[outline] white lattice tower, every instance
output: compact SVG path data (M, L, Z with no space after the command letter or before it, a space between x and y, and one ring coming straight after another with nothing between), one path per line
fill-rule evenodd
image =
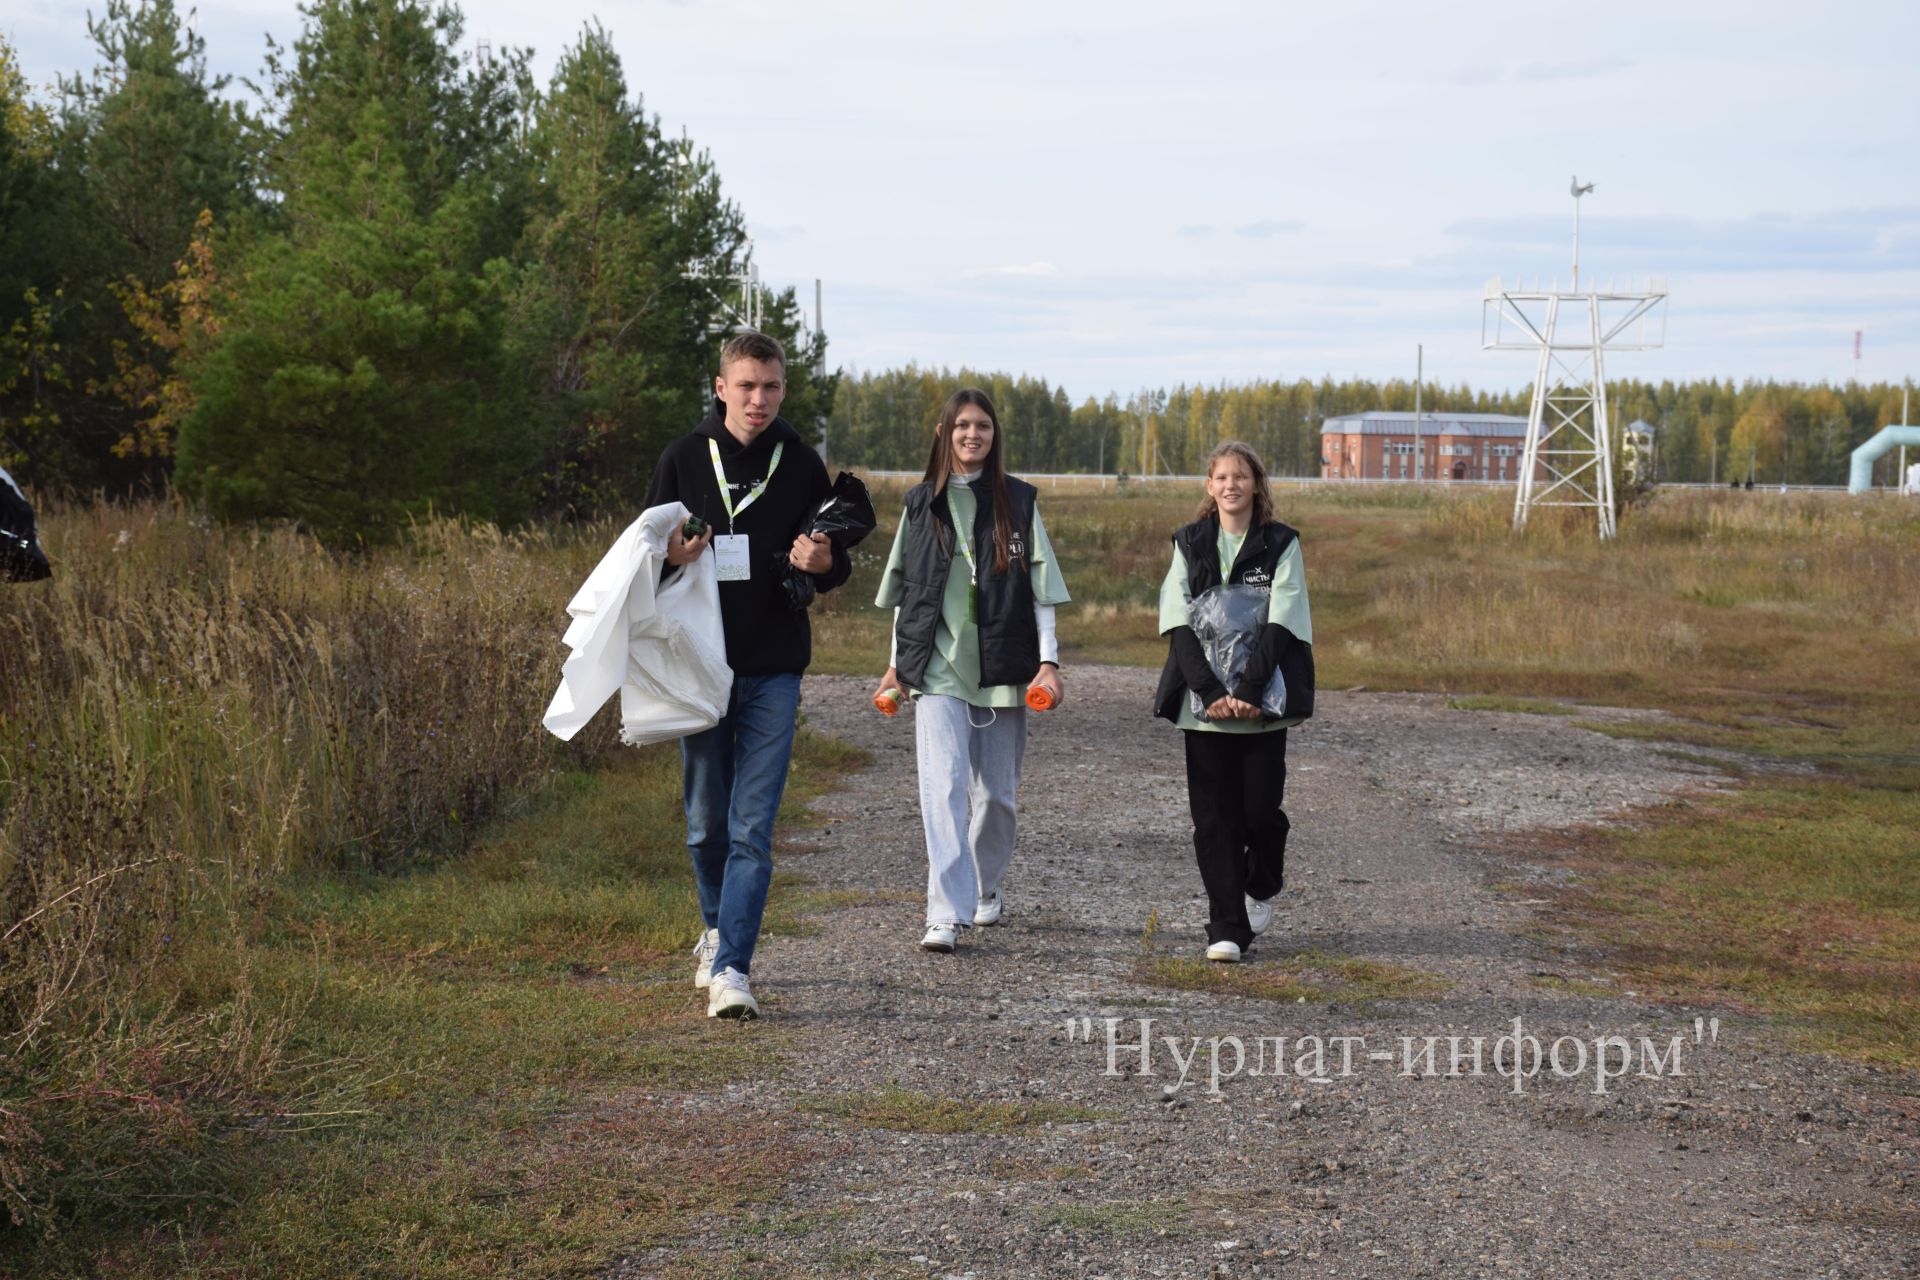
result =
M1651 279L1644 290L1579 288L1579 200L1595 188L1574 178L1570 188L1575 203L1572 268L1569 288L1507 288L1498 277L1489 283L1483 297L1482 348L1498 350L1530 350L1537 353L1537 365L1514 513L1514 529L1523 530L1534 506L1594 508L1602 540L1615 534L1613 471L1614 437L1606 395L1605 356L1608 351L1647 350L1664 345L1666 287L1664 279Z
M1594 508L1600 538L1610 538L1615 532L1613 461L1615 438L1606 397L1605 358L1607 351L1650 350L1664 344L1665 280L1651 279L1644 289L1561 290L1557 287L1509 288L1496 278L1488 284L1483 301L1483 349L1535 351L1537 364L1514 512L1514 528L1524 529L1532 508L1547 506Z

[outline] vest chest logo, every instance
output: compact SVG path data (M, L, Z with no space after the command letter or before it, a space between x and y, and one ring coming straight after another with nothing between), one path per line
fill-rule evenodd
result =
M1009 542L1009 553L1010 559L1024 559L1026 555L1025 545L1021 534L1016 532L1011 534Z
M1249 570L1242 578L1242 584L1250 586L1270 586L1272 582L1272 576L1265 568L1256 567Z

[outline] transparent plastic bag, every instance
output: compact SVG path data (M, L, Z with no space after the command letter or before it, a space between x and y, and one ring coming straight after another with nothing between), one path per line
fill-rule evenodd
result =
M1225 585L1210 588L1192 600L1188 609L1189 622L1217 679L1229 690L1235 689L1245 672L1268 614L1271 588L1242 585ZM1260 709L1267 717L1282 718L1286 715L1287 699L1284 677L1276 667L1261 698ZM1190 706L1196 718L1205 719L1205 705L1197 692L1189 691Z

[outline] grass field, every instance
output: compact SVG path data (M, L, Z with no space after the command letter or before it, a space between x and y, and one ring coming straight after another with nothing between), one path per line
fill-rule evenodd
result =
M25 1275L547 1275L675 1233L694 1202L690 1170L719 1202L804 1168L815 1153L792 1132L731 1135L720 1150L657 1100L676 1090L781 1069L778 1018L742 1037L711 1026L684 985L691 898L678 836L673 752L614 752L605 733L563 749L536 728L557 670L561 604L615 532L612 526L508 535L441 522L390 549L339 561L286 533L225 530L159 506L48 511L44 531L62 559L55 583L0 594L0 1190L15 1225L0 1229L0 1269ZM1606 729L1739 752L1752 761L1746 789L1653 814L1632 830L1551 834L1527 852L1576 870L1549 923L1594 949L1595 969L1638 991L1773 1013L1802 1044L1888 1065L1920 1067L1920 760L1910 699L1920 659L1920 503L1701 491L1657 497L1603 547L1582 526L1546 521L1516 540L1499 494L1371 489L1282 490L1281 513L1304 537L1322 687L1445 690L1459 707L1579 713L1582 702L1661 709L1665 720ZM1073 661L1161 662L1153 602L1171 534L1198 495L1138 487L1041 497L1075 602L1060 612L1070 683ZM859 548L855 581L818 604L816 669L879 675L886 619L869 603L892 527ZM1360 994L1421 978L1326 965L1282 975L1292 987ZM808 738L797 761L794 804L856 762L830 743ZM778 928L804 928L805 886L785 885Z

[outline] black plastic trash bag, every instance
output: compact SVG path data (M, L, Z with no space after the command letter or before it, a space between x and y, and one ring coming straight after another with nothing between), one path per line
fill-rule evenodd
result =
M37 539L35 516L22 491L5 470L0 468L0 579L13 582L39 581L51 577L51 566Z
M862 481L850 472L838 473L830 495L820 506L804 532L825 535L836 549L848 551L873 531L877 522L870 494ZM783 571L783 588L789 608L796 611L808 608L815 597L816 591L812 576L793 567L783 550L780 554Z
M1237 687L1245 672L1268 614L1270 594L1269 588L1240 585L1224 585L1208 589L1190 601L1189 623L1215 675L1229 691ZM1288 715L1287 689L1282 672L1277 666L1262 696L1259 708L1265 715L1278 719ZM1197 692L1189 691L1190 704L1195 717L1205 720L1205 705Z

